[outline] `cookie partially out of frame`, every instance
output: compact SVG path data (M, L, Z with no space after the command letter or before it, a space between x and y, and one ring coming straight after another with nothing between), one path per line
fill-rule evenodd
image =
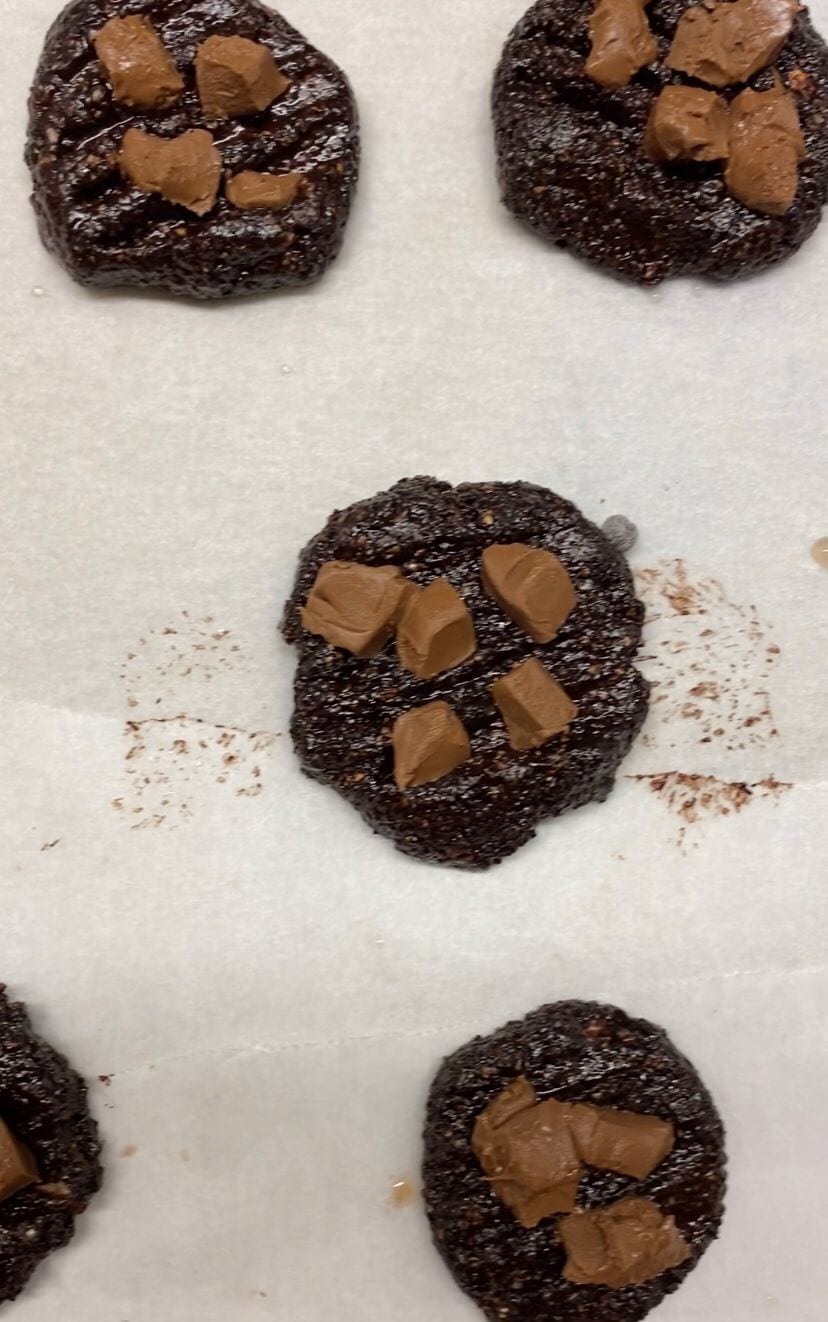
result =
M774 87L774 68L797 105L805 146L795 201L784 215L767 215L748 208L728 191L720 162L684 162L665 167L646 158L642 147L647 122L659 92L667 85L685 84L689 80L664 64L687 0L654 0L645 11L659 54L623 87L605 88L585 75L585 64L590 51L589 22L596 0L537 0L510 35L494 79L493 108L499 177L503 200L511 212L548 239L599 266L642 284L654 284L672 275L699 274L725 280L765 268L796 251L817 227L828 192L828 50L804 11L796 17L791 34L775 62L750 78L747 85L762 91ZM728 101L740 87L725 88Z
M424 1196L436 1246L459 1285L494 1322L638 1322L681 1283L717 1234L724 1210L725 1162L723 1127L712 1099L693 1067L673 1045L662 1029L612 1006L575 1000L549 1005L459 1049L443 1063L430 1091L425 1127ZM617 1289L572 1283L562 1277L566 1254L556 1232L560 1217L547 1217L532 1229L525 1229L487 1181L471 1147L474 1122L496 1096L522 1075L542 1099L577 1102L661 1117L676 1127L672 1151L645 1180L635 1180L606 1170L588 1169L581 1179L577 1205L588 1209L612 1204L628 1196L649 1199L674 1220L691 1252L685 1262L646 1282Z
M356 106L345 75L279 15L253 0L73 0L50 29L31 92L27 160L33 178L33 201L43 242L62 260L75 280L88 285L156 286L177 294L213 298L306 284L319 277L340 249L357 175L359 145ZM302 186L293 202L283 209L239 209L223 189L205 216L134 186L119 170L117 157L127 130L136 128L168 140L194 129L212 132L220 156L223 180L244 172L301 177ZM194 66L198 46L214 35L240 37L267 47L290 86L261 113L230 116L215 122L207 117L198 95ZM183 93L165 108L141 108L116 100L91 40L109 20L137 15L149 20L184 81Z
M400 850L419 859L478 870L499 862L529 840L542 820L609 795L617 768L644 720L649 688L634 666L643 617L627 564L603 534L568 501L542 487L520 482L457 485L417 476L335 514L302 553L295 585L283 618L283 633L298 650L292 735L304 772L341 793L378 833L390 838ZM469 659L432 679L421 679L401 666L392 642L371 659L352 656L303 628L301 611L322 564L333 560L397 566L410 581L423 587L444 576L459 593L472 616L478 650ZM534 643L483 589L480 556L489 545L521 542L553 552L569 572L579 603L550 643ZM395 783L391 728L398 717L433 700L446 702L463 723L471 744L471 758L437 781L401 792ZM579 710L565 734L528 751L515 750L490 692L493 683L530 657L540 658Z
M100 1146L95 1123L88 1111L85 1084L65 1059L32 1031L24 1005L8 1000L0 983L0 1119L27 1149L38 1166L39 1182L32 1183L0 1201L0 1302L16 1298L41 1260L71 1240L77 1219L101 1185Z

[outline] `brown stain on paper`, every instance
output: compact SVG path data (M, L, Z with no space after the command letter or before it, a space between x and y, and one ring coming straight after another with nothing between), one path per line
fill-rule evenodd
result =
M781 782L769 777L754 783L723 780L713 776L675 772L630 776L629 779L646 783L652 792L659 796L667 808L682 819L676 843L684 844L688 828L705 817L723 817L739 814L756 796L777 799L793 786L788 782Z
M728 751L742 751L767 744L779 734L772 711L769 683L782 652L754 605L743 606L733 601L719 581L709 576L691 578L683 561L679 559L636 572L636 586L647 611L641 666L652 686L651 711L654 722L671 726L678 720L694 724L694 743L721 744Z
M779 735L772 708L769 683L782 651L754 605L742 605L733 600L719 580L708 575L691 576L683 560L677 558L636 572L636 585L647 612L641 666L652 687L649 726L641 741L647 747L665 746L678 750L689 742L696 747L714 747L731 755L771 745ZM689 829L706 819L736 815L758 798L778 799L792 784L769 777L753 782L673 769L627 777L645 784L680 821L676 844L684 847ZM681 722L682 740L675 736Z
M403 1177L393 1182L388 1200L389 1205L398 1210L406 1209L415 1203L420 1193L419 1185L409 1177Z
M243 648L229 629L218 628L212 616L195 617L183 610L174 625L149 630L128 653L121 672L129 715L124 726L124 754L125 792L112 800L112 807L122 814L132 830L174 828L194 814L208 786L220 786L238 798L256 798L262 793L270 751L281 733L217 722L187 713L185 707L209 701L209 690L224 673L250 667Z

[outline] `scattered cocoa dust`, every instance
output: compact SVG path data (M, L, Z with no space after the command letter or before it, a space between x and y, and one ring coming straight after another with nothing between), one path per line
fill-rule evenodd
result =
M696 823L704 816L722 817L737 814L756 797L777 799L793 785L789 782L781 782L771 777L752 783L723 780L713 776L678 772L633 775L627 778L647 783L652 792L660 796L668 808L679 816L683 822L678 835L678 844L684 844L688 827Z
M715 744L718 757L769 745L779 735L770 700L770 679L782 652L754 605L743 606L732 600L719 580L707 575L692 577L681 558L636 572L637 590L647 609L641 667L652 686L650 718L641 742L645 748L693 749ZM628 776L645 783L681 821L676 844L684 847L689 829L704 819L737 814L756 798L777 798L792 786L771 777L753 782L672 770Z
M126 688L126 705L131 714L124 725L126 792L112 800L112 807L124 814L132 830L173 827L191 816L208 786L222 786L239 798L255 798L262 793L264 772L270 751L281 733L215 722L180 710L186 698L188 707L214 704L216 684L224 674L249 665L242 648L229 629L218 629L212 616L195 618L183 610L175 625L149 631L128 654L120 676Z
M677 720L693 725L692 742L701 745L720 743L729 752L767 744L779 734L770 705L769 680L782 652L753 605L742 606L730 599L720 581L708 576L691 580L683 560L678 559L636 572L637 588L647 610L641 668L652 684L650 730L644 737L645 745L653 743L653 726L666 725L674 734Z

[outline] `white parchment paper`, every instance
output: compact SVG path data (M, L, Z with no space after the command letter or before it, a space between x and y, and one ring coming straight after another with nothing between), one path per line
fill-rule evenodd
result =
M828 576L808 558L809 543L828 532L825 380L828 225L777 272L721 289L686 280L647 294L614 283L520 230L497 204L488 116L490 73L523 0L293 1L287 15L347 69L362 107L365 167L342 258L314 291L211 307L76 288L37 242L21 160L25 96L54 0L2 0L0 258L3 334L0 822L1 976L87 1077L107 1144L107 1183L70 1249L52 1258L14 1309L19 1322L112 1321L459 1322L476 1317L432 1250L420 1205L393 1207L392 1184L417 1177L423 1097L443 1053L550 998L603 997L664 1023L707 1078L728 1123L732 1178L723 1237L658 1317L673 1322L823 1322L828 1279L821 1208L825 1191L827 790L824 687L828 624ZM529 478L561 490L595 519L624 512L642 528L633 559L651 615L643 665L657 684L651 718L609 801L544 828L534 844L483 877L429 869L398 856L333 795L302 779L286 737L293 659L275 630L299 549L332 509L418 471L460 480Z

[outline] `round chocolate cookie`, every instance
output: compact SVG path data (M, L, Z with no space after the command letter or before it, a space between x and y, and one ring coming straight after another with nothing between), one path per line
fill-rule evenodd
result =
M253 0L74 0L50 30L32 88L26 157L34 183L33 200L43 240L82 284L158 286L173 293L212 298L307 284L321 275L340 248L357 175L359 146L356 106L345 75L280 16ZM196 74L196 57L204 42L217 37L234 39L212 58L212 94L205 97ZM147 134L170 156L160 162L142 157ZM129 55L129 44L141 41L145 65ZM97 36L112 19L117 22L105 47ZM239 101L239 85L246 78L252 103ZM126 133L131 132L133 161L124 159ZM184 170L195 172L196 182L181 178ZM141 74L148 85L131 85Z
M804 11L796 17L790 36L774 63L798 111L805 147L795 199L784 215L763 214L744 205L726 187L721 160L656 163L643 154L644 134L653 105L665 85L696 85L664 65L680 18L688 7L684 0L654 0L645 11L659 53L624 86L608 88L586 77L585 65L591 46L589 22L595 8L594 0L538 0L516 27L506 45L494 82L493 107L499 177L504 203L516 215L558 245L641 284L655 284L674 274L703 274L722 280L760 270L794 252L816 228L828 193L828 51ZM748 80L748 86L765 92L774 86L774 71L768 66ZM725 100L744 83L725 88Z
M33 1034L23 1004L8 1001L0 983L0 1141L4 1145L0 1162L0 1302L16 1298L41 1260L71 1240L76 1216L83 1212L102 1182L97 1127L88 1110L85 1084L59 1053ZM23 1162L37 1165L24 1186L8 1195L18 1154L8 1145L23 1144Z
M608 796L618 767L644 720L649 688L633 664L640 639L643 614L627 564L602 533L569 502L541 487L522 482L452 485L418 476L334 515L302 553L294 590L284 612L283 633L299 650L292 734L305 773L347 797L377 833L390 837L400 850L423 860L478 870L497 863L530 839L542 819ZM350 655L303 628L301 612L321 566L330 560L398 567L409 581L424 587L444 577L459 594L472 619L477 648L461 665L426 680L404 669L391 642L372 658ZM554 553L569 573L578 602L551 642L535 643L483 589L480 558L487 546L522 543ZM401 791L396 784L391 728L399 717L435 700L445 702L462 722L471 745L471 756L437 781ZM529 658L539 658L578 709L565 733L526 751L512 747L490 686Z
M430 1091L425 1128L424 1182L426 1207L437 1247L461 1288L496 1322L637 1322L678 1286L716 1236L723 1213L725 1163L723 1127L712 1100L691 1064L676 1050L661 1027L631 1018L616 1007L570 1000L546 1006L484 1038L475 1039L444 1061ZM532 1229L525 1229L487 1181L472 1150L472 1132L477 1118L506 1087L522 1076L534 1087L539 1101L580 1102L662 1118L675 1127L674 1147L646 1179L636 1180L605 1170L585 1169L576 1200L580 1208L597 1208L631 1195L652 1200L666 1214L673 1217L690 1253L682 1264L640 1284L611 1289L604 1286L576 1284L564 1278L565 1253L558 1236L560 1218L546 1217Z

